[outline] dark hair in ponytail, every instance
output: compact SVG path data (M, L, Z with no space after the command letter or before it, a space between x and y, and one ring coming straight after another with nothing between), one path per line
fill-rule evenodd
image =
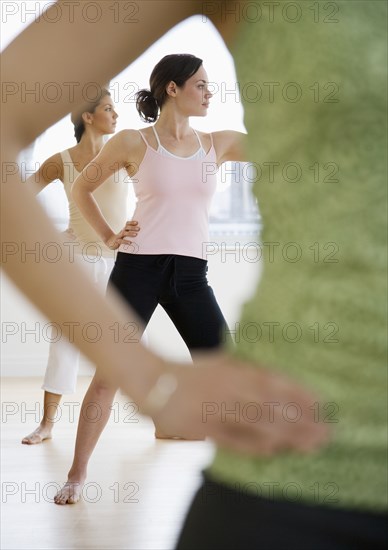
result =
M158 119L159 107L158 102L150 90L143 89L136 93L136 107L139 114L142 120L146 122L154 122Z
M86 105L81 114L78 110L71 113L71 120L74 126L74 135L76 139L77 143L79 143L85 130L85 127L82 115L84 112L93 113L96 111L95 110L101 102L104 97L108 95L111 95L108 89L104 88L100 92L98 100L90 103Z
M159 116L159 112L166 101L168 96L166 90L167 85L173 80L178 87L182 87L188 79L196 73L202 64L202 60L190 54L171 54L162 58L154 68L150 77L150 90L144 89L136 93L136 108L142 120L146 122L155 122Z

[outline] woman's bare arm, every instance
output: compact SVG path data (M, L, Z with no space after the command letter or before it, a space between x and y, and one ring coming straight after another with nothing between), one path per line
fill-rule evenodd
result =
M136 154L140 139L138 131L124 130L110 139L89 165L85 167L81 174L77 177L72 187L72 196L80 211L87 221L106 244L110 244L112 240L117 241L117 236L106 221L96 201L93 196L93 192L105 182L107 178L111 176L120 169L125 169L130 163L130 156ZM115 243L114 248L118 248Z
M63 164L60 153L56 153L45 161L43 163L35 173L28 177L26 181L26 185L32 189L36 194L40 193L44 188L54 181L58 179L62 181L63 179Z
M247 135L240 132L230 130L226 130L212 133L213 137L214 145L217 156L217 162L218 166L227 161L244 162L248 162L246 151L246 147Z

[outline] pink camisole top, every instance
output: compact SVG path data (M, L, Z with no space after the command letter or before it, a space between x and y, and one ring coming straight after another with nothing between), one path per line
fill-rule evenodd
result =
M189 157L180 157L171 153L162 146L154 126L153 128L158 144L157 151L150 146L140 130L140 134L146 145L146 151L137 173L132 178L137 201L133 219L138 221L141 229L136 237L128 239L132 244L120 246L119 251L127 253L147 255L152 254L171 254L188 256L205 259L206 244L209 240L208 227L209 210L212 197L216 189L216 174L217 170L216 155L212 138L210 150L205 153L198 135L194 130L200 146L196 153Z

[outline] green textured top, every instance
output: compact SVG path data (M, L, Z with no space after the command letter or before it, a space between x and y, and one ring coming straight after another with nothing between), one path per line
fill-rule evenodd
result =
M386 317L387 299L386 276L387 255L386 224L386 36L387 4L379 1L282 3L273 11L273 21L269 22L269 7L261 4L261 19L253 22L259 11L241 9L241 30L232 49L245 110L245 123L250 137L250 159L257 164L254 191L259 201L264 227L261 237L264 266L263 277L252 299L245 305L240 323L240 341L237 345L237 355L280 369L317 391L324 403L315 413L331 425L334 437L328 447L314 455L287 453L271 458L248 458L227 451L218 451L210 475L242 491L270 497L345 507L381 510L387 507L387 457L386 452L387 422ZM283 412L292 419L297 412L292 406ZM295 5L284 10L286 3Z

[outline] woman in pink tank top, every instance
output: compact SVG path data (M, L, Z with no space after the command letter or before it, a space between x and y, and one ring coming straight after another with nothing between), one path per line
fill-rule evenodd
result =
M145 122L157 122L154 126L141 131L129 130L122 131L109 141L93 161L98 168L99 178L88 181L86 169L73 184L73 197L83 215L101 238L111 249L119 249L109 286L117 291L137 313L140 319L136 335L138 340L158 304L163 307L175 325L193 356L197 351L219 348L228 338L227 325L206 277L207 265L204 253L208 239L208 217L210 202L216 188L216 173L219 165L229 160L244 161L242 141L243 133L224 131L209 134L197 132L190 127L189 116L206 116L212 94L208 86L208 78L201 59L189 54L167 55L155 66L150 79L150 90L143 90L137 93L137 110ZM133 180L137 201L134 217L139 223L141 230L135 238L125 238L126 243L119 246L114 232L100 212L92 194L107 178L120 168L125 168ZM116 388L109 387L96 376L93 380L87 394L90 403L98 401L105 413L97 423L87 423L81 414L74 460L68 476L68 482L56 497L56 502L61 504L76 500L86 476L86 465L97 440L109 417L109 406L113 400ZM194 439L191 433L172 433L168 426L156 425L155 436L160 438Z

